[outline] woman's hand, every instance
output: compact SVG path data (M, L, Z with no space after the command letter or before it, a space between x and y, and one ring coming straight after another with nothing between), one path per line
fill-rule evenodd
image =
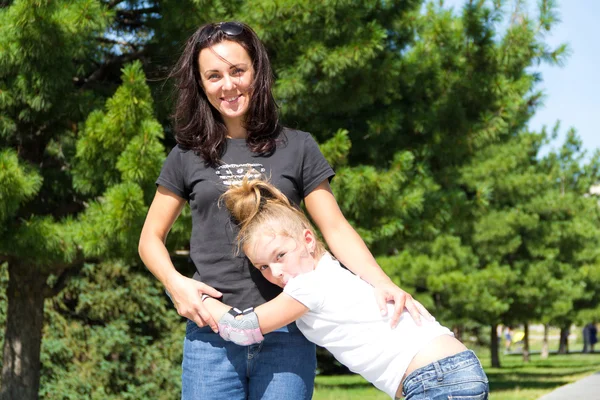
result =
M205 294L218 299L223 294L206 284L184 276L176 272L169 281L167 289L179 315L194 321L200 328L209 325L214 332L218 334L218 325L204 305L202 301L202 295Z
M417 301L408 293L401 289L391 281L383 283L374 286L376 299L382 315L387 315L387 302L394 302L395 309L390 322L392 327L395 328L399 321L400 315L405 307L417 325L421 325L421 317L424 317L429 320L434 320L433 316L429 313L423 305Z
M433 319L430 313L407 293L394 284L380 267L359 235L344 217L331 190L328 180L326 178L322 183L304 198L305 205L311 217L319 228L331 250L338 260L351 271L362 279L374 286L376 298L382 315L387 315L387 302L393 301L395 305L394 313L391 318L391 326L395 327L404 308L408 310L416 323L420 325L421 317Z

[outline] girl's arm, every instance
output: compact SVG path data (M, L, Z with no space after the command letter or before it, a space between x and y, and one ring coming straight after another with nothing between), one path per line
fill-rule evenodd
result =
M306 306L289 295L285 293L282 293L274 299L255 308L255 311L259 320L261 331L264 334L274 331L295 321L310 310Z
M255 308L254 311L257 315L261 333L266 334L289 324L295 321L309 310L306 306L285 293L282 293L274 299ZM232 308L220 301L209 297L204 300L204 304L214 320L218 321Z
M180 274L173 265L165 245L167 235L176 219L177 219L186 203L185 199L178 196L164 187L159 186L148 212L141 234L138 248L141 259L147 267L166 288L179 314L193 321L200 326L210 325L214 332L218 331L217 324L202 304L201 297L203 293L219 298L222 294L213 288L205 284L186 277Z
M387 313L386 303L393 300L395 304L395 310L391 320L392 326L396 326L402 311L405 307L418 325L422 314L425 318L432 318L428 311L410 295L395 285L378 264L359 235L351 226L343 215L331 190L328 180L324 180L321 184L304 198L305 205L309 214L323 235L330 249L337 259L354 273L372 285L376 290L377 299L382 315Z

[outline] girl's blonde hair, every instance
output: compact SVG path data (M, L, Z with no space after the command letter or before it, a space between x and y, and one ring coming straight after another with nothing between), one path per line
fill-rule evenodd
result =
M250 181L246 176L239 185L231 186L222 196L223 201L240 228L237 238L238 251L252 243L256 234L270 232L300 240L306 228L315 234L315 230L304 214L290 203L286 196L275 187L266 181L255 179ZM316 241L315 254L317 260L325 251L325 245L315 236Z

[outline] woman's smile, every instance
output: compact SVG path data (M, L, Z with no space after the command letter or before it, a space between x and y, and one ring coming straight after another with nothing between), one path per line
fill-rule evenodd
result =
M238 43L226 40L200 51L198 60L202 87L210 104L220 113L229 131L237 131L243 124L243 120L249 108L254 72L251 60L246 50Z

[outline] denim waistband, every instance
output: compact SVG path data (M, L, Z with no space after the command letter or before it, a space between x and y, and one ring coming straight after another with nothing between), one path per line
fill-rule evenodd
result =
M447 373L468 367L474 364L479 364L479 360L473 351L469 350L464 351L456 354L436 361L423 367L417 369L410 373L403 381L403 386L406 387L413 383L419 382L428 379L437 375L440 373Z

